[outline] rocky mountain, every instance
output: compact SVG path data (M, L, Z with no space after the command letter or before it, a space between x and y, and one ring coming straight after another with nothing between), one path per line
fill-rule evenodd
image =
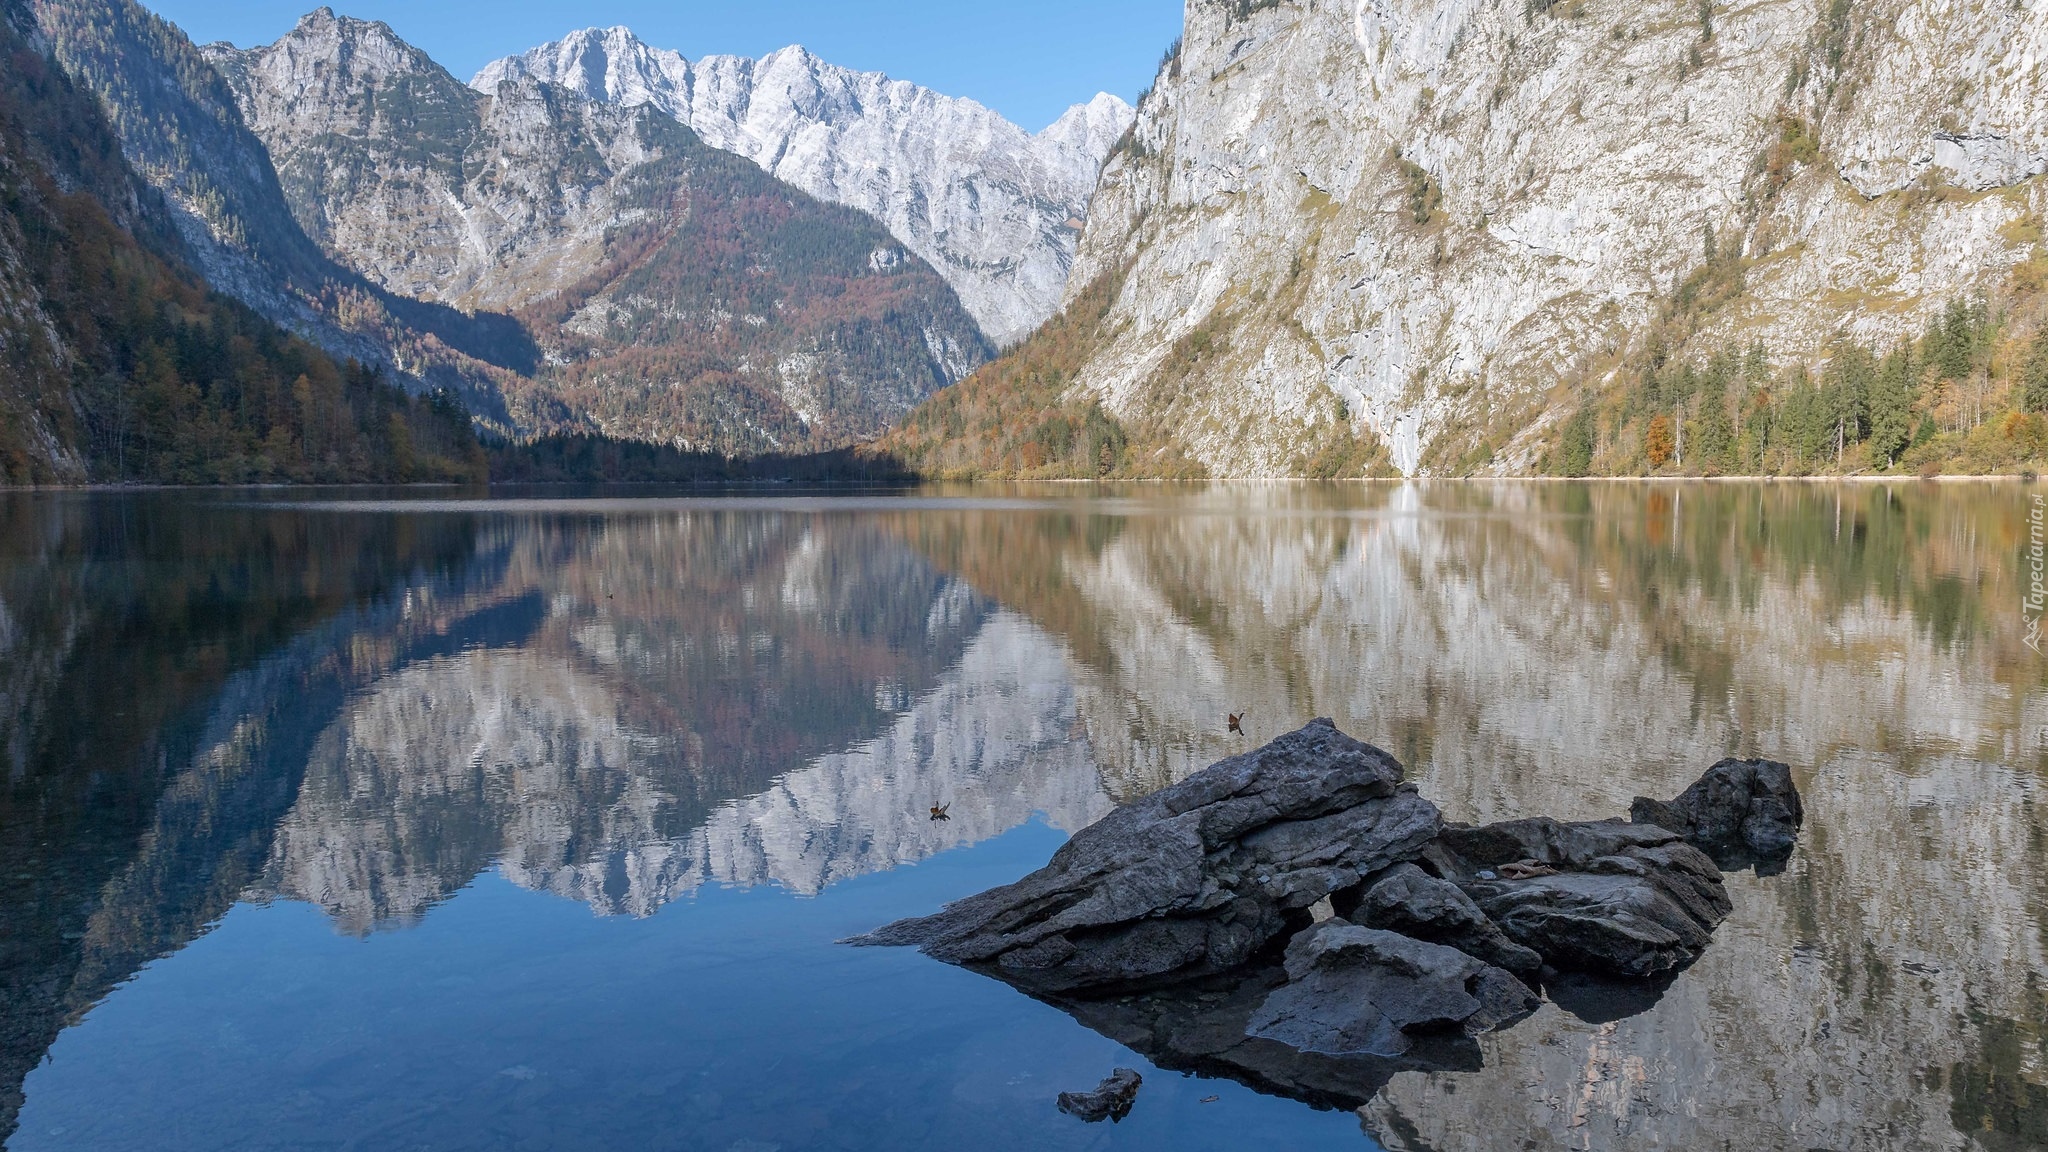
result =
M482 465L481 453L459 408L408 397L358 365L342 364L208 285L192 268L193 250L177 230L175 208L131 168L100 104L51 57L29 10L12 2L0 6L0 51L10 64L0 75L0 484L138 480L162 482L346 481L468 478Z
M166 202L176 233L207 283L335 355L377 367L415 392L436 387L456 392L484 425L510 431L502 389L533 367L536 352L520 326L505 316L467 313L386 292L333 262L308 240L289 212L265 150L242 121L232 93L182 31L129 0L31 0L37 38L72 80L98 99L128 162Z
M2038 0L1989 4L1939 0L1776 0L1740 6L1667 0L1635 8L1582 0L1515 5L1465 0L1190 0L1183 40L1164 61L1128 140L1105 164L1065 297L1090 322L1061 348L1047 405L1097 402L1140 443L1183 453L1213 475L1312 474L1333 450L1361 470L1380 462L1404 473L1534 470L1576 409L1627 388L1635 398L1581 431L1586 456L1665 463L1647 414L1662 411L1665 437L1713 432L1705 391L1666 378L1721 351L1762 347L1758 388L1780 394L1850 340L1877 348L1921 331L1951 301L1989 295L1993 313L2038 311L2040 224L2048 197L2048 20ZM1987 343L1985 359L1911 369L1902 436L1979 435L2018 354ZM1825 418L1830 465L1840 460L1836 414ZM1853 447L1863 408L1839 413ZM1944 414L1943 389L1956 392L1960 411Z
M904 81L837 67L794 45L759 58L708 56L696 61L640 42L627 28L589 29L484 67L471 84L489 94L507 80L536 79L562 85L591 98L626 107L651 107L688 125L712 145L748 157L776 176L822 199L863 210L884 223L904 246L940 270L987 335L1000 346L1019 341L1053 313L1062 294L1100 163L1131 122L1131 107L1112 95L1100 94L1034 136L971 100L949 97Z
M512 392L510 416L520 431L582 431L730 453L829 447L872 435L986 358L987 345L942 278L862 213L822 203L715 147L655 109L597 102L529 76L510 77L482 92L465 86L382 24L347 19L321 8L274 44L245 51L214 44L203 51L273 161L296 224L336 260L388 292L469 311L494 310L516 315L539 346L542 365Z

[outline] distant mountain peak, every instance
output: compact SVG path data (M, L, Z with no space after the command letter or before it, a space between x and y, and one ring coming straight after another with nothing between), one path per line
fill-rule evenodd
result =
M985 332L1000 345L1021 339L1056 310L1074 258L1075 220L1084 218L1100 164L1135 116L1129 104L1107 93L1076 105L1035 135L970 99L952 96L877 72L863 72L831 64L797 43L756 58L715 55L692 61L677 52L650 46L626 27L588 28L484 67L469 83L484 93L515 77L540 79L617 106L650 106L686 124L715 147L738 153L815 196L866 211L945 276Z
M536 71L511 67L479 93L381 25L315 13L272 45L211 53L246 121L267 147L297 221L338 260L389 291L462 309L516 315L541 355L530 377L507 382L520 432L583 431L731 453L834 447L878 433L927 395L976 367L990 352L975 323L937 272L920 261L876 258L897 245L873 218L813 200L738 156L708 147L659 109L591 98ZM578 50L581 83L636 74L610 63L631 53L626 34L593 33Z

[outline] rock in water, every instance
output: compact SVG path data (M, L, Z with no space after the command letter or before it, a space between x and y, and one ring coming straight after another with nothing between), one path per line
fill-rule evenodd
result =
M1479 827L1447 826L1438 840L1446 861L1459 870L1462 890L1511 940L1533 950L1552 966L1629 976L1650 976L1691 963L1705 950L1714 927L1733 909L1713 860L1664 828L1612 820L1569 824L1540 816ZM1477 874L1520 860L1534 860L1557 870L1556 874L1516 880L1477 878Z
M1226 1078L1323 1107L1355 1109L1402 1071L1477 1070L1483 1059L1477 1036L1525 1016L1539 1001L1515 973L1542 974L1555 1002L1574 1013L1644 1010L1704 948L1732 907L1714 860L1676 831L1653 823L1529 818L1480 826L1444 825L1436 808L1416 795L1396 760L1318 720L1255 751L1220 762L1077 833L1044 868L1019 881L954 903L933 916L895 922L851 943L919 946L936 958L973 967L1052 1004L1165 1069ZM1797 794L1758 773L1730 791L1756 797L1736 823L1786 810L1797 829ZM1097 1092L1061 1095L1062 1109L1091 1118L1122 1115ZM1687 792L1688 827L1713 833L1716 806Z
M1774 761L1727 759L1717 763L1678 797L1668 803L1637 796L1631 806L1631 821L1668 829L1712 856L1721 865L1732 868L1781 863L1791 852L1803 822L1803 806L1787 765Z
M1282 932L1306 924L1309 906L1394 864L1414 859L1443 826L1438 810L1403 782L1403 768L1390 755L1339 732L1329 719L1319 719L1261 748L1224 760L1144 799L1123 807L1075 835L1044 868L1017 882L954 903L933 916L895 922L853 943L920 946L927 954L949 962L992 966L1002 979L1037 993L1106 992L1223 972L1243 964Z
M1140 1074L1129 1068L1117 1068L1093 1090L1085 1093L1061 1092L1057 1099L1059 1110L1093 1124L1107 1118L1116 1123L1129 1114L1142 1081Z
M1417 939L1451 947L1510 972L1531 976L1539 970L1543 960L1536 952L1512 941L1455 883L1431 875L1410 862L1396 865L1371 883L1349 920L1359 925L1398 932Z
M1284 956L1288 982L1272 992L1252 1015L1245 1028L1246 1035L1278 1041L1298 1051L1336 1056L1399 1056L1410 1050L1413 1034L1457 1030L1477 1034L1532 1012L1539 1000L1510 973L1481 962L1455 948L1425 942L1392 932L1328 920L1294 936Z

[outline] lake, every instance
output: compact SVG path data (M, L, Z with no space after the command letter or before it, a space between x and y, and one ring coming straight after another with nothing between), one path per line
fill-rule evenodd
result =
M2034 488L2013 484L1436 484L1025 486L886 493L464 498L403 493L0 494L0 1129L9 1152L67 1149L1240 1149L2040 1149L2048 1145L2048 671L2029 628ZM1672 796L1724 754L1789 762L1808 811L1800 846L1781 875L1729 874L1733 911L1698 964L1617 1012L1556 1006L1482 1040L1477 1070L1402 1073L1334 1109L1166 1068L999 982L904 951L835 941L1023 875L1106 811L1319 716L1393 753L1450 820L1622 815L1635 795ZM1125 1065L1146 1077L1128 1119L1086 1125L1053 1104Z

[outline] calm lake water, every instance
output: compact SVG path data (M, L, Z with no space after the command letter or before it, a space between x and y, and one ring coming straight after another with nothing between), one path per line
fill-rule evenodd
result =
M0 496L0 1128L9 1152L67 1149L1375 1149L2044 1149L2048 1124L2048 661L2028 646L2029 487L1903 483L1889 486L1476 484L992 489L841 498L443 500L202 494ZM1807 800L1807 831L1783 875L1730 874L1734 912L1700 962L1624 1015L1543 1010L1485 1042L1479 1071L1399 1074L1357 1111L1330 1110L1168 1070L995 981L905 952L833 942L1023 874L1106 811L1246 746L1223 723L1238 710L1259 742L1320 714L1394 753L1452 820L1619 815L1635 794L1672 795L1725 753L1787 760ZM1128 1120L1088 1126L1055 1110L1059 1090L1089 1087L1119 1064L1146 1075Z

